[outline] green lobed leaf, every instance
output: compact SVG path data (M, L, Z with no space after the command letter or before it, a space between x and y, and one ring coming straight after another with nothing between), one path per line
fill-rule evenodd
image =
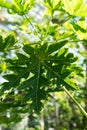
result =
M3 44L5 48L5 49L9 49L11 46L12 48L15 43L15 37L12 35L10 35L6 37Z
M28 65L30 60L28 59L30 58L25 55L21 53L16 53L16 54L18 58L17 64L21 64L19 65L23 64L21 65L26 64L28 63Z
M8 81L6 82L5 82L1 85L3 86L1 90L3 92L7 90L11 90L10 89L17 86L18 84L19 86L20 80L20 79L17 75L13 74L7 74L9 75L5 75L2 77Z
M0 6L3 7L8 8L6 9L12 8L12 5L8 2L7 2L4 0L0 0Z
M32 46L28 45L24 45L23 50L28 54L33 56L34 54L34 48Z
M79 31L79 30L84 33L86 33L86 30L82 28L82 27L77 24L73 23L75 24L72 24L73 28L77 31Z
M22 12L22 8L21 1L17 0L11 0L16 9L18 13L21 13Z
M4 50L3 42L3 38L0 34L0 52L3 52Z
M66 40L63 41L55 43L53 43L50 45L49 46L47 52L46 52L48 55L58 50L65 45L68 41Z
M30 10L33 5L34 7L35 1L36 0L26 0L24 3L23 7L23 11L26 12Z
M15 37L12 35L8 35L4 40L2 36L0 36L0 51L2 52L11 48L11 46L12 48L15 43Z

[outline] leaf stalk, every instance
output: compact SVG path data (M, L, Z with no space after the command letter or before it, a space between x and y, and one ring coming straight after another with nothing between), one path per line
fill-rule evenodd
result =
M87 117L87 113L82 107L76 100L65 87L62 87L63 89L66 93L72 100L78 107L85 117Z

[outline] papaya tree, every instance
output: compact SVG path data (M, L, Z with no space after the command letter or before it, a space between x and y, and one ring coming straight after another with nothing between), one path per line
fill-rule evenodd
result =
M74 50L71 46L78 45L80 41L82 44L86 44L87 34L86 21L87 13L86 9L87 7L87 3L83 0L57 0L59 1L53 0L37 0L39 1L33 0L0 0L0 11L6 13L8 19L1 14L2 19L0 24L7 28L1 28L0 43L0 74L3 78L3 82L1 82L0 87L0 108L1 118L0 122L10 124L8 123L16 122L21 120L20 114L30 112L39 114L45 105L44 106L44 102L55 92L65 91L65 92L70 98L78 107L81 111L83 115L87 118L87 113L75 99L71 94L74 90L79 90L80 88L77 81L78 77L83 77L83 73L84 71L80 65L79 60L81 60ZM36 20L35 16L31 15L33 10L39 7L37 5L42 7L43 14L40 21ZM8 112L10 117L7 121ZM9 20L11 16L12 20Z

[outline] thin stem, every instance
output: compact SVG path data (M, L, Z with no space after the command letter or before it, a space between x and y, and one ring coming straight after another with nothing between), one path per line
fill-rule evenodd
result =
M72 100L78 107L85 116L87 117L87 113L81 106L70 93L65 87L62 87L63 89L66 93Z
M30 24L34 30L34 31L37 35L40 40L41 42L42 40L40 36L39 36L37 31L30 20L27 16L28 15L24 15L27 20Z

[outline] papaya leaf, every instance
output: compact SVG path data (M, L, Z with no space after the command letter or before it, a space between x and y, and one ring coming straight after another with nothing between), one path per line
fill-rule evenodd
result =
M0 6L8 9L13 7L12 6L10 3L3 0L0 0Z
M23 7L23 12L25 12L25 13L29 11L34 5L35 4L35 0L26 0Z
M3 86L2 89L3 93L5 90L10 90L12 88L16 86L20 83L20 79L17 75L11 74L7 74L9 75L5 75L2 77L8 81L6 82L5 82L1 85Z
M14 36L12 35L8 35L4 40L2 36L0 36L0 51L3 52L10 49L10 48L14 46L15 42L16 42Z
M86 30L77 24L73 23L75 24L72 24L73 28L77 31L82 31L80 32L86 33Z
M49 45L47 52L46 52L48 55L56 51L65 45L68 41L66 40L59 42Z
M3 38L0 34L0 52L3 52L4 50L3 42Z
M22 12L22 8L21 1L15 0L11 0L13 4L16 8L17 12L20 13Z
M3 44L4 44L5 48L5 49L9 49L11 46L12 48L15 43L16 42L14 36L12 35L10 35L6 37Z
M30 55L34 55L34 51L33 47L32 47L29 45L25 45L23 48L23 49L26 53Z

